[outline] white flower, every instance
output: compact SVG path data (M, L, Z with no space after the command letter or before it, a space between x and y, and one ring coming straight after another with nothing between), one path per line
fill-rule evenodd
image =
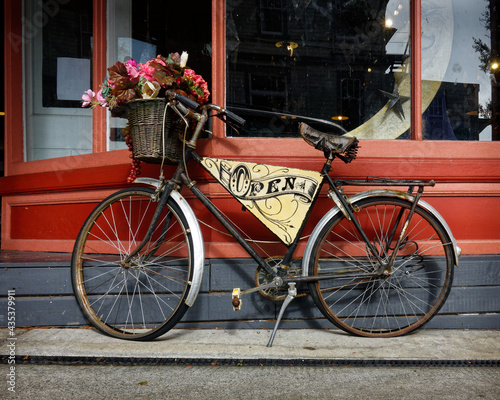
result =
M143 86L142 91L142 97L145 99L152 99L157 97L161 87L156 81L150 82L151 81L146 81Z
M181 55L180 66L181 68L185 68L187 64L188 57L188 53L185 51L183 51Z

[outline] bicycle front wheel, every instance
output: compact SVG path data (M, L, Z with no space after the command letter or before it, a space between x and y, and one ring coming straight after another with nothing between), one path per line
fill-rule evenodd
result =
M192 264L193 256L192 240L187 221L175 202L170 198L163 210L153 235L140 252L127 263L126 258L143 241L158 203L153 200L154 189L138 187L125 189L111 195L96 207L82 227L75 244L72 259L72 279L75 296L84 314L95 328L113 337L136 340L149 340L161 335L173 327L181 318L188 308L185 302L193 272Z
M418 205L401 244L395 249L401 231L412 205L410 201L394 197L374 197L361 200L354 204L356 211L355 215L362 229L384 265L397 253L391 267L382 267L352 222L346 219L342 213L337 214L326 224L316 241L309 267L309 274L325 278L327 274L333 277L308 284L315 303L328 320L343 330L356 335L370 337L392 337L408 333L422 326L436 314L444 303L451 289L454 265L451 241L442 225L436 218Z

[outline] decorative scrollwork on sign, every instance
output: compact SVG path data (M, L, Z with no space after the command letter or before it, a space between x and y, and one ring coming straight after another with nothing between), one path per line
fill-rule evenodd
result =
M201 163L211 174L221 184L255 216L287 245L291 244L295 238L321 185L321 176L319 172L282 167L213 158L203 158Z

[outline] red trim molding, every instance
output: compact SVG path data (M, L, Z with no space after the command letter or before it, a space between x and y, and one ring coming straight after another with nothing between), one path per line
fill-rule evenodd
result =
M14 0L4 0L4 14L5 36L4 49L5 83L4 87L5 93L5 110L5 175L12 174L12 163L22 163L24 158L23 151L23 120L22 116L23 104L22 96L23 68L19 68L22 64L22 56L23 42L28 39L23 36L22 23L22 1Z
M106 18L107 12L107 6L106 1L100 0L93 0L93 64L93 87L98 88L102 85L107 73L107 22ZM107 149L106 108L97 107L93 111L93 153L105 152Z
M411 0L411 73L411 136L412 140L423 140L422 115L422 106L421 102L422 98L421 73L421 0Z

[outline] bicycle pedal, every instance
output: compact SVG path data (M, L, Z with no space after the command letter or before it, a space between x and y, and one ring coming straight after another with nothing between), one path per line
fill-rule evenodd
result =
M240 292L241 294L240 288L234 288L232 294L232 301L233 309L234 311L238 311L241 310L241 304L242 302L240 296Z

